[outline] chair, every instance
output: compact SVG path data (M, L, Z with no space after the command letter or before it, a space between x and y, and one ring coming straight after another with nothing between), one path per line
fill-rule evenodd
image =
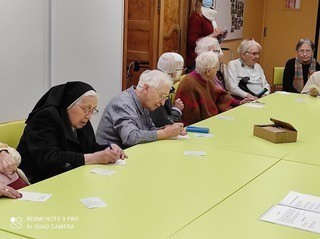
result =
M13 121L2 123L0 123L0 142L4 143L8 145L13 148L15 148L17 147L24 130L25 126L25 120L16 120L18 121Z
M179 84L181 81L182 80L183 80L186 75L182 75L178 81L173 84L174 91L170 94L170 98L172 102L172 106L173 104L174 106L175 94L178 88Z
M274 67L273 70L273 92L276 91L280 91L282 90L283 80L284 68L286 67Z

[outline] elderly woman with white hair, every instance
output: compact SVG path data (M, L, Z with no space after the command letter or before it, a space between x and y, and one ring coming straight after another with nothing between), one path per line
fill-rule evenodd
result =
M127 157L118 145L107 142L102 145L97 144L92 126L90 120L93 115L98 112L96 108L98 100L98 96L94 89L89 85L83 82L66 82L68 83L52 87L38 102L26 120L26 126L17 149L21 155L22 159L20 167L25 173L31 183L37 182L67 171L85 164L102 164L113 163L118 159Z
M97 141L102 144L110 141L119 145L124 148L126 148L138 144L160 140L178 136L180 134L186 134L182 123L175 123L164 128L156 128L149 114L149 111L153 111L164 104L165 100L168 98L170 89L172 85L172 80L169 75L158 70L146 70L140 76L137 88L133 86L122 92L108 103L102 116L96 133Z
M225 111L234 106L239 105L239 102L232 98L230 94L212 81L219 67L219 62L218 57L213 51L208 51L197 56L196 61L196 70L186 75L184 79L180 83L176 94L176 98L180 98L184 103L184 108L182 117L182 121L185 125L189 125L213 116Z
M258 63L260 53L262 48L259 43L252 39L253 40L243 40L240 44L238 51L240 55L240 59L233 60L228 63L227 72L228 77L227 78L226 85L231 94L240 98L246 98L251 100L255 100L261 95L268 95L270 92L270 86L267 81L264 72L262 68ZM240 87L243 82L246 86L244 87Z
M164 105L159 107L153 111L150 112L150 115L156 127L163 127L166 125L171 124L175 122L181 122L182 111L184 107L183 101L179 98L174 100L174 105L169 97L165 102ZM179 54L174 52L166 52L161 55L158 61L157 66L158 70L168 74L172 78L173 82L180 80L180 77L184 69L184 61L183 57ZM175 92L173 86L170 91L171 93Z

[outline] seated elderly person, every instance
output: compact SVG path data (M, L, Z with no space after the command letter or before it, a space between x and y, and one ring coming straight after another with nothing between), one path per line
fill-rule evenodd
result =
M286 63L283 76L283 90L288 92L299 93L301 92L309 77L316 71L320 71L320 65L313 56L314 51L316 47L310 39L300 39L296 46L297 56L294 58L289 59Z
M97 131L96 135L98 143L104 143L109 141L117 144L125 148L141 143L149 142L178 136L180 133L185 134L184 128L182 123L175 123L159 129L155 127L149 114L149 111L153 111L163 105L168 96L172 84L172 80L167 74L157 70L147 70L141 74L137 87L133 86L122 92L108 103L102 116Z
M3 196L11 198L20 198L21 194L17 190L26 186L30 184L25 175L21 169L17 168L21 161L21 157L19 153L14 149L5 144L0 142L0 196Z
M180 83L176 94L176 98L180 98L184 103L184 108L182 117L182 121L185 125L189 125L213 116L225 111L234 106L238 105L239 101L235 100L231 95L218 85L214 83L213 79L219 67L218 55L211 51L200 54L196 59L196 70L186 75L184 79Z
M106 142L102 146L96 143L94 132L90 121L91 117L97 112L98 95L91 86L83 82L68 82L68 83L52 87L38 102L26 120L26 126L23 134L17 149L20 153L22 157L21 168L26 174L30 182L34 183L67 171L85 164L101 164L114 163L117 159L126 157L125 153L117 145Z
M152 120L156 127L162 127L166 125L181 121L182 111L184 106L182 101L179 98L174 101L174 105L172 107L172 102L170 98L165 101L164 105L159 107L153 111L150 111L150 115ZM173 52L166 52L168 53L163 53L160 57L158 61L157 68L161 71L168 74L172 78L173 82L178 81L182 73L184 65L184 61L182 56L177 53ZM170 92L174 92L174 88L172 87Z
M258 94L268 95L270 92L270 86L267 81L262 68L258 63L259 56L261 49L261 45L254 40L243 40L240 44L238 51L240 55L240 59L233 60L228 63L227 72L228 75L226 85L231 94L238 97L243 98L247 98L251 100L256 100ZM245 83L248 90L246 91L240 88L239 84L241 80ZM268 90L263 93L264 89Z
M310 77L304 87L301 92L303 94L308 94L315 97L319 95L320 91L320 71L316 72L314 72Z

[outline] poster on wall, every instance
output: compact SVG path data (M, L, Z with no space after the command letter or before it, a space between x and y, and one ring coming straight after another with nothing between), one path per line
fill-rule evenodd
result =
M216 19L217 23L220 28L228 30L228 34L225 40L240 39L242 38L243 20L244 12L245 0L215 0L214 5L218 13Z

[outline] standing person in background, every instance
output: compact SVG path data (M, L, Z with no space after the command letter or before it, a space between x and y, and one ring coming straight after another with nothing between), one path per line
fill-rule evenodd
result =
M311 40L307 39L300 39L296 46L297 57L289 59L286 63L284 71L283 80L283 90L289 92L300 93L307 81L310 76L316 71L320 71L320 66L313 56L314 50L315 50L315 46Z
M213 0L195 0L194 8L189 18L187 38L187 53L186 62L188 73L195 69L195 58L198 56L195 52L196 43L200 38L208 36L216 38L222 41L228 32L218 27L216 21L215 22L217 11L213 7Z
M156 127L162 127L166 125L181 121L182 112L184 105L180 98L174 100L174 104L172 107L172 102L170 98L168 98L163 105L153 111L150 112L150 115ZM174 52L168 52L162 54L159 59L157 65L158 70L168 74L172 78L173 82L180 80L180 77L184 68L184 61L183 57L179 54ZM174 91L174 88L171 88L171 91Z
M227 72L228 75L226 83L227 88L231 94L238 97L242 99L256 100L258 98L254 94L258 94L263 91L264 88L268 90L263 94L267 96L270 92L270 86L267 81L264 72L262 68L258 62L260 53L262 48L259 43L252 39L253 40L243 40L238 47L238 51L241 58L233 60L228 63ZM247 87L252 93L247 92L239 87L239 82L246 77L248 79L247 83Z

